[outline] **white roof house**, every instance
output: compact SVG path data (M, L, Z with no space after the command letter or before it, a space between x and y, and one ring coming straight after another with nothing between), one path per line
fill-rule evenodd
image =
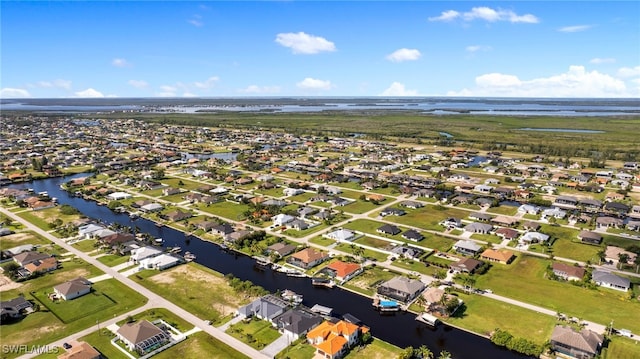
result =
M292 216L286 214L282 214L282 213L273 217L273 224L277 226L280 226L290 222L294 220L295 218Z
M164 208L161 204L157 203L149 203L151 204L144 205L140 207L140 211L141 210L145 212L155 212L160 211Z
M154 257L159 255L163 253L163 251L157 248L152 247L148 246L143 247L137 248L131 251L131 253L130 260L136 263L137 263L146 258Z
M150 257L143 259L139 262L140 268L145 269L152 269L163 270L174 266L180 263L180 260L177 258L168 254L162 254L154 257Z
M119 200L131 198L132 196L131 194L124 192L115 192L108 195L107 194L107 198L110 200Z
M91 223L79 227L78 230L78 235L81 237L87 238L88 239L95 235L99 231L106 229L105 227L95 224Z
M526 242L530 243L535 242L545 242L549 239L549 235L537 232L526 232L520 237L520 241L522 242Z
M325 237L331 239L341 242L342 241L350 241L354 239L356 234L352 231L345 229L339 229L332 232L325 234Z

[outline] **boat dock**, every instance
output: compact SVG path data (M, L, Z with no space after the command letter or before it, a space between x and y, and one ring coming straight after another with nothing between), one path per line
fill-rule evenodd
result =
M437 317L427 313L423 313L418 315L417 315L415 319L417 321L419 321L433 327L437 326L437 325L440 321Z
M311 309L312 312L327 316L330 316L333 311L333 308L328 307L317 304L315 304Z

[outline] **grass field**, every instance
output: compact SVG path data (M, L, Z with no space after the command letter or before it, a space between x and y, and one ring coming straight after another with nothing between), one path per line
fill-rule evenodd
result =
M240 340L254 348L260 350L281 336L281 334L269 322L265 320L252 319L247 322L241 321L232 325L225 332Z
M59 300L53 301L48 298L48 294L52 292L51 288L43 288L46 290L30 292L32 296L37 299L39 303L45 307L65 324L70 323L83 317L97 313L117 304L105 293L97 290L97 287L94 286L94 290L90 293L78 298L71 300Z
M458 316L457 315L445 321L480 334L487 335L498 327L509 332L516 337L525 338L541 345L549 338L556 323L556 317L542 314L517 306L512 305L499 301L477 295L467 295L462 293L458 293L459 297L464 301L466 307L465 311ZM520 323L528 323L525 327ZM516 321L512 320L517 317Z
M606 349L603 350L603 354L600 356L604 359L635 359L640 358L640 343L636 340L624 338L625 337L613 336Z
M253 298L235 292L227 283L221 274L207 268L194 263L178 266L162 272L144 271L130 278L132 279L204 320L210 320L215 323L230 315L240 306L248 303Z
M403 349L378 339L374 338L371 343L367 344L364 348L358 347L351 350L344 358L347 359L381 359L398 358Z
M498 294L564 313L568 315L604 324L614 320L617 326L629 329L635 332L640 332L640 323L628 314L637 311L639 301L627 299L629 294L607 289L589 289L576 286L569 283L550 280L544 278L545 270L551 261L521 254L510 266L494 265L486 275L477 277L476 288L489 288Z
M404 224L424 229L439 231L443 231L445 228L438 224L440 222L450 217L461 218L466 218L470 212L461 209L448 207L428 205L418 209L406 209L406 215L397 217L395 216L390 216L386 218L390 221L395 222L400 224Z
M360 274L343 285L347 288L369 296L374 294L378 285L396 276L400 275L400 273L385 269L369 266Z
M386 260L388 256L387 254L372 250L368 249L364 249L363 256L367 258L376 260L381 262ZM340 243L334 248L340 251L353 254L355 249L351 248L351 244L344 243Z
M34 232L30 231L21 231L16 233L0 237L0 249L3 250L9 249L14 247L28 244L37 245L50 244L50 241Z
M225 343L203 332L199 332L194 334L184 341L165 351L158 354L152 358L156 359L197 358L224 359L244 359L248 357L232 348Z
M277 359L308 359L313 358L316 349L305 340L301 338L301 340L295 342L291 345L284 349L274 357Z
M244 218L243 213L249 209L247 205L235 203L233 202L223 201L221 202L215 203L208 205L202 204L198 204L197 207L199 210L221 217L226 218L233 221L243 220Z

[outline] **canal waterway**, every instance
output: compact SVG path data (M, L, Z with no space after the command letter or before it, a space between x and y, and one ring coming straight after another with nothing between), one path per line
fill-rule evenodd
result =
M370 327L372 335L402 348L409 346L418 347L424 344L436 354L443 350L448 350L455 359L475 358L518 359L527 357L496 346L486 338L443 324L434 329L422 323L415 321L415 314L400 312L390 315L382 315L373 308L371 299L340 288L327 289L312 286L309 278L288 277L284 274L270 269L258 270L255 266L255 260L248 256L224 250L215 244L167 227L157 227L154 222L141 218L133 220L126 214L116 213L103 206L99 206L95 202L72 196L60 188L61 184L75 178L88 175L80 174L68 177L39 180L28 183L10 185L14 188L33 188L35 192L47 191L50 196L57 198L59 203L73 206L87 216L108 223L116 223L133 228L137 227L139 231L164 239L164 247L180 246L185 251L189 251L197 256L195 262L224 274L230 273L243 280L248 280L272 292L290 289L304 296L303 304L310 307L317 304L333 308L336 316L351 314Z

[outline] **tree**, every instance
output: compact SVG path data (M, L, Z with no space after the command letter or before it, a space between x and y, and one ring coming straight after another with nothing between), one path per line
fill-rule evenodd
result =
M416 352L416 353L419 358L424 359L432 359L433 357L433 353L426 345L422 345L414 351Z
M414 349L412 346L408 346L401 351L398 356L398 359L413 359L414 357Z
M445 350L441 351L438 357L438 359L452 359L452 357L451 353Z
M620 253L618 256L619 260L620 268L622 268L627 264L629 259L629 255L626 253Z

